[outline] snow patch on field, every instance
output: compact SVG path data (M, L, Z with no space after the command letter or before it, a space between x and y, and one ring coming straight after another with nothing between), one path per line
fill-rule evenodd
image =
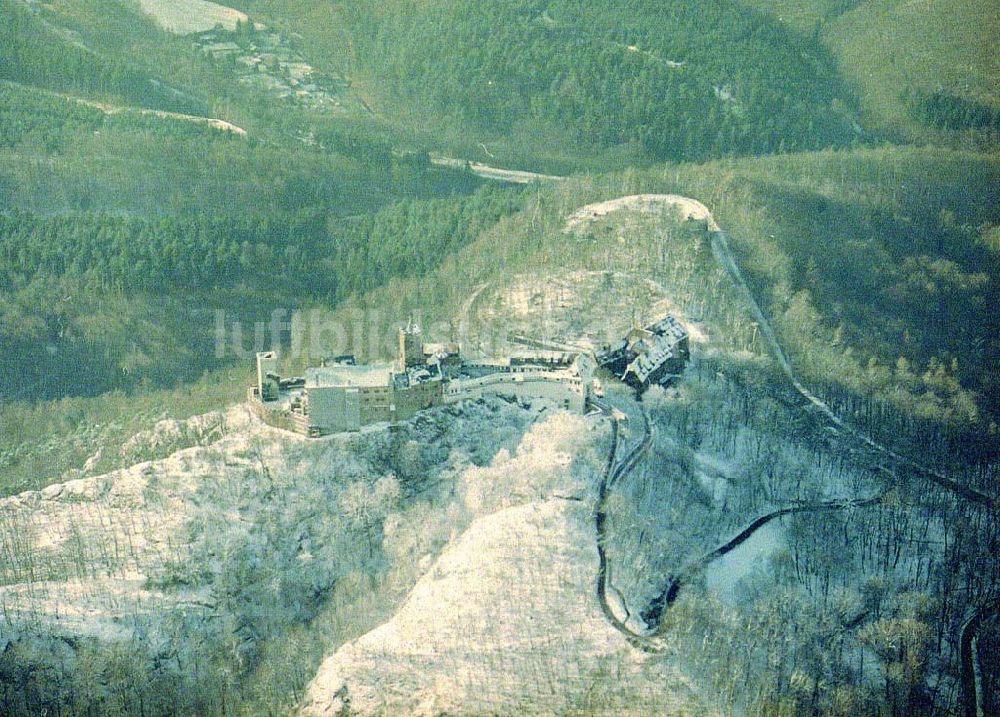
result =
M764 576L771 581L772 571L769 564L772 558L786 545L784 528L776 521L772 521L758 530L742 544L726 555L712 562L706 569L706 581L708 589L721 600L731 606L735 606L739 600L741 586L752 581L756 576Z
M170 32L181 35L208 31L220 24L228 31L235 30L237 21L246 22L248 19L247 15L235 9L204 0L138 0L142 10L153 17L159 25Z

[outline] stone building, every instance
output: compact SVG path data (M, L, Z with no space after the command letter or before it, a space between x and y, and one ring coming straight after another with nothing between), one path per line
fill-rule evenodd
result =
M608 370L618 378L640 391L653 384L666 382L681 373L690 357L688 332L672 317L668 316L644 328L633 328L625 338L615 344L604 347L595 357L598 365Z
M352 356L343 356L327 365L307 369L303 377L284 379L279 376L274 351L257 354L257 381L247 392L251 407L266 423L312 436L351 431L374 423L403 421L432 406L495 395L525 400L546 399L566 410L582 413L588 409L595 383L594 375L599 365L608 367L634 386L662 379L669 372L679 372L687 358L687 334L671 319L632 332L618 345L595 355L586 351L537 351L490 359L466 359L455 344L424 344L420 327L411 321L398 332L398 357L394 363L356 365Z

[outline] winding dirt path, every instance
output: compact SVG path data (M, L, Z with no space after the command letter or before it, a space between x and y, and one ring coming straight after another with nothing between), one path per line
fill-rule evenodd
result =
M919 473L929 480L969 501L983 505L992 510L999 508L996 499L951 479L939 471L920 464L880 443L861 431L848 425L823 401L806 388L797 377L769 321L759 306L731 252L726 233L720 230L712 233L711 246L716 259L727 272L748 303L769 349L782 371L799 394L807 401L810 406L824 416L838 433L843 433L896 462Z
M662 651L662 647L650 641L651 635L640 633L633 630L615 614L608 599L608 590L610 586L608 559L605 548L607 515L606 502L610 486L620 475L621 468L628 463L630 459L641 452L641 448L630 452L629 458L616 463L616 456L620 439L619 420L612 416L612 444L598 489L598 496L594 516L597 539L598 565L596 588L598 602L603 614L610 625L627 639L632 646L645 652L657 653Z
M635 195L580 208L568 219L564 231L571 231L579 225L624 207L640 207L658 202L676 206L689 217L704 220L710 232L713 255L727 273L747 302L772 355L786 377L811 410L822 415L835 433L855 440L900 465L910 468L936 484L969 501L997 510L997 499L950 479L941 472L922 465L880 443L861 431L849 425L799 380L770 322L759 305L731 251L726 233L720 229L706 206L700 202L675 195ZM648 419L643 411L644 437L622 461L615 462L618 445L618 421L613 419L613 444L599 488L595 517L599 563L597 586L598 601L607 620L636 647L647 652L659 652L663 649L658 640L665 630L662 614L676 599L682 586L712 562L732 551L747 540L758 530L772 521L791 514L868 507L881 503L892 486L887 485L879 494L863 499L846 499L789 506L772 511L755 519L734 537L671 576L661 593L641 616L649 630L644 633L636 632L618 618L608 602L609 572L604 544L606 537L606 500L610 487L631 470L652 442ZM976 654L979 629L985 620L1000 610L1000 605L991 605L976 612L962 628L961 642L962 691L968 717L984 717L980 664Z

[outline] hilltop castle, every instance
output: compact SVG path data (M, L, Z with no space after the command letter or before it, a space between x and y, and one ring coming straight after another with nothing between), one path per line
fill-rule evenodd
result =
M493 395L527 399L545 398L570 411L585 412L595 395L595 371L600 365L639 389L680 372L688 357L687 334L671 316L644 329L635 329L617 345L604 347L600 352L535 350L494 359L470 359L463 356L457 344L424 343L420 327L412 322L399 330L398 357L394 363L359 365L348 355L306 370L304 377L282 378L277 371L277 356L274 351L256 354L257 381L248 391L249 406L268 424L314 437L358 429L371 423L403 421L432 406Z

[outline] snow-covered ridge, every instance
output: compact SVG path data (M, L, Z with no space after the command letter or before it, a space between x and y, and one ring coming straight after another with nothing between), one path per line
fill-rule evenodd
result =
M403 606L391 620L325 659L309 689L302 708L305 715L372 714L416 715L449 714L642 714L653 708L678 710L700 704L689 684L664 661L653 666L605 621L594 595L598 561L593 529L593 513L605 421L557 413L531 429L513 455L500 454L489 467L468 469L456 489L467 509L477 516L461 535L457 535L411 591ZM605 665L615 665L614 674L605 671Z
M233 471L251 467L250 447L257 444L275 459L279 453L278 446L263 447L271 429L253 422L244 407L234 407L225 413L214 412L182 421L162 420L151 430L136 435L121 448L124 456L151 451L183 437L213 437L211 445L197 445L179 450L162 459L141 462L109 473L52 484L39 491L28 491L0 500L0 541L9 548L0 564L0 601L6 607L0 619L1 631L50 630L71 634L87 634L106 639L117 639L128 632L127 625L145 621L142 616L202 597L184 592L168 596L145 587L146 579L188 556L190 546L184 538L183 525L199 510L197 496L204 483L215 480L224 466Z
M719 231L719 227L716 223L710 210L701 202L684 196L669 194L639 194L621 197L580 207L567 218L563 231L567 233L578 231L586 227L589 223L618 211L626 209L647 214L657 214L670 209L676 209L684 220L691 219L705 221L710 231Z

